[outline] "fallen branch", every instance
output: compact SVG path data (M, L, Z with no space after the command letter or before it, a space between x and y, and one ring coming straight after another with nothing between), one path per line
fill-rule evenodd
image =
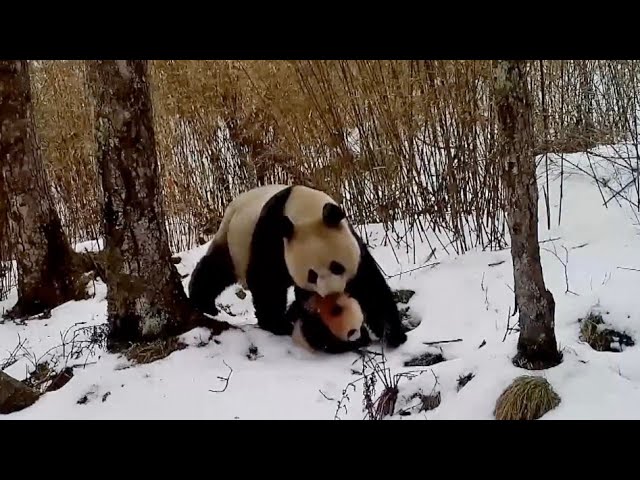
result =
M423 342L424 345L434 345L446 343L451 343L460 342L464 340L460 338L456 339L430 342Z
M640 269L633 268L629 267L622 267L618 266L617 269L624 270L640 272Z
M587 242L582 244L581 244L574 247L572 247L572 250L580 249L585 247L586 246L590 244Z

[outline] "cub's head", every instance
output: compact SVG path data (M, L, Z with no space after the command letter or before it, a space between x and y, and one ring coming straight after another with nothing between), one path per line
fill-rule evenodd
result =
M336 338L346 342L350 342L358 340L361 336L361 329L364 322L364 316L359 304L355 299L345 294L333 294L325 297L314 295L309 299L310 309L319 316L322 321Z
M285 260L288 270L297 286L306 290L317 293L322 296L344 292L347 282L355 276L360 262L360 248L347 223L344 212L338 205L329 202L324 204L321 210L320 218L311 218L303 222L293 223L288 217L284 216L282 225L285 248Z

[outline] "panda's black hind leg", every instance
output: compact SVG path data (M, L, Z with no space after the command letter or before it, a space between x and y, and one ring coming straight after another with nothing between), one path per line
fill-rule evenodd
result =
M261 288L257 288L248 281L248 287L252 294L256 317L259 327L276 335L291 335L293 332L293 325L287 312L287 293L288 287L279 285L262 286Z
M359 240L362 253L360 267L356 275L349 283L348 292L359 302L365 316L365 321L374 334L379 338L384 339L384 343L394 348L406 343L407 337L402 324L400 312L393 296L392 291L373 257L363 242L356 236Z
M204 313L214 316L219 313L215 303L218 296L227 288L235 283L236 279L233 265L229 251L226 245L216 245L200 259L193 271L189 283L189 297L193 306Z

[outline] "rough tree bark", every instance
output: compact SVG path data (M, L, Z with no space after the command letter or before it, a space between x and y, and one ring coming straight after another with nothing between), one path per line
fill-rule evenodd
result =
M36 315L71 300L86 298L86 282L82 282L78 263L79 257L72 249L62 229L60 220L54 206L47 182L44 164L36 142L28 62L23 60L0 60L0 174L3 178L8 202L8 215L13 257L17 260L18 282L18 302L6 315L13 318Z
M87 70L89 86L94 102L98 166L103 188L105 240L104 265L107 287L108 317L109 325L108 348L112 350L132 342L145 341L179 334L199 325L209 326L215 335L228 328L229 324L208 319L192 309L181 282L180 276L172 262L162 204L158 173L158 164L146 61L88 61Z
M553 367L561 362L561 355L558 351L554 329L555 303L552 293L546 289L540 260L538 230L538 193L535 158L533 152L533 122L532 105L525 70L526 64L522 61L497 61L495 96L500 137L500 160L502 164L502 178L506 196L506 213L511 239L511 252L513 264L515 298L519 319L520 330L516 354L512 362L517 366L529 369L541 369Z

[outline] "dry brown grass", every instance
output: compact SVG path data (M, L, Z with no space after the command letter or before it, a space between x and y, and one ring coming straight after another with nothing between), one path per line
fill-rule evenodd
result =
M536 376L520 376L514 380L510 386L501 394L497 401L496 406L494 411L494 415L497 420L534 420L539 418L558 406L560 403L560 398L546 379Z
M136 364L145 364L154 362L167 357L172 353L186 348L187 345L175 338L170 338L168 339L160 339L152 342L146 343L135 344L122 352L127 359Z
M46 161L50 178L50 183L63 225L71 242L76 242L97 238L101 230L101 194L97 177L97 166L94 156L93 126L88 94L84 84L84 61L43 61L34 63L32 78L32 87L38 140Z
M243 190L268 182L298 182L324 189L342 202L356 223L381 223L389 240L409 253L416 240L426 240L440 251L462 253L471 248L503 248L506 229L495 156L495 116L492 100L493 71L491 61L152 61L150 69L162 184L171 248L178 253L210 238L228 201ZM530 63L531 89L534 95L536 146L537 153L583 151L598 144L629 140L637 131L637 109L640 79L637 61L547 61ZM93 158L94 145L89 101L84 84L84 65L78 61L34 61L33 81L38 131L64 227L73 242L93 239L102 233L100 214L101 193ZM0 256L11 257L11 248L3 217L3 199L0 193ZM609 160L632 172L637 171L638 155L632 150ZM616 194L640 205L640 180L631 185L634 194ZM0 295L11 281L0 278Z

